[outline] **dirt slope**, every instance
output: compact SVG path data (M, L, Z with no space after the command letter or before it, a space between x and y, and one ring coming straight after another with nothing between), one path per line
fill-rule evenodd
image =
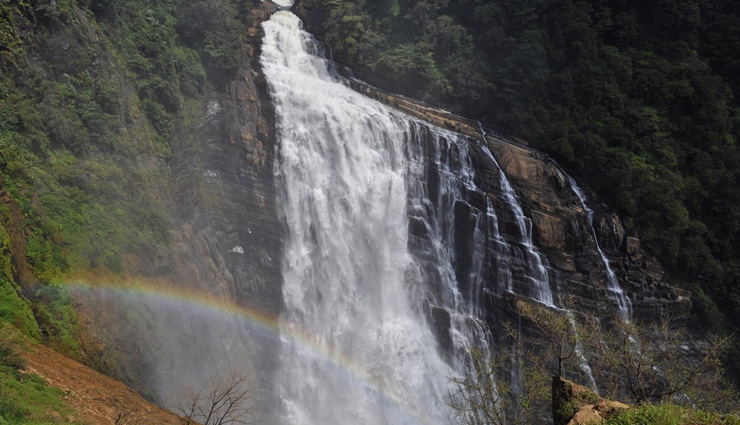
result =
M171 425L180 424L178 416L149 403L134 391L121 382L93 370L46 347L36 345L23 355L27 362L24 372L37 374L45 379L50 386L59 388L66 393L65 400L76 412L74 422L92 425Z

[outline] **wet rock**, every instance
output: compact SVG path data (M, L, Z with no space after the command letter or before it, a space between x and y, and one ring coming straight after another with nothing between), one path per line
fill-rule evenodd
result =
M627 237L626 242L626 252L629 254L635 254L640 248L640 242L638 238L634 237Z
M603 248L618 249L622 246L625 236L625 232L620 219L616 214L605 214L598 217L596 230L599 237L603 242L602 245Z
M451 322L451 318L449 312L442 308L433 307L431 310L432 327L438 342L444 352L450 352L452 347L452 338L450 334Z
M656 289L653 282L662 282L665 276L652 248L650 252L643 250L633 223L606 210L594 200L588 200L590 205L599 207L592 225L562 169L546 155L527 146L525 142L489 131L486 143L515 191L525 216L531 220L533 241L552 269L549 274L551 289L576 296L576 304L596 315L607 314L617 306L607 287L607 276L602 258L596 248L594 233L622 287L632 299L634 315L647 319L662 314L684 317L690 312L690 294L679 295L679 291L668 284ZM486 194L495 210L501 235L512 247L510 263L505 265L511 272L511 276L502 277L511 280L511 287L516 293L527 294L532 284L522 275L527 266L523 254L525 248L517 245L522 236L512 211L502 194L498 166L490 160L475 141L482 139L476 123L404 97L391 94L352 79L349 84L354 89L427 122L471 136L471 158L476 170L476 183ZM472 224L464 219L474 209L483 210L484 200L478 193L471 193L469 205L456 206L460 219L456 224L463 233L471 231ZM493 288L499 286L496 262L491 260L483 269ZM436 199L440 184L435 178L436 173L429 173L428 188L432 199ZM456 270L461 278L469 271L469 258L459 259ZM466 237L456 237L456 249L465 251L465 245L472 246L468 232ZM495 258L502 253L492 252L488 258Z
M538 246L545 248L559 251L564 250L566 237L564 231L563 221L558 217L534 210L531 213L533 222L535 227Z

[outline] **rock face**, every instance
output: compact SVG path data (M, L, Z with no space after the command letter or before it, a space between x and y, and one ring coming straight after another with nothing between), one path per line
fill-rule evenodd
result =
M588 223L588 217L562 169L544 154L500 137L488 136L486 141L516 191L526 215L532 218L534 241L548 259L555 272L550 275L555 278L555 286L578 297L579 303L595 312L609 311L611 301L605 285L606 269L597 249L590 226L594 226L596 235L622 288L633 302L634 318L649 320L663 316L686 316L690 310L690 298L687 292L671 287L665 280L665 275L658 260L642 250L634 227L609 211L596 209L593 223Z
M255 311L273 321L279 314L281 303L281 278L280 273L282 230L276 206L274 113L265 81L259 70L259 52L262 36L260 25L277 8L270 2L262 2L251 14L251 21L239 71L223 91L211 93L195 111L186 112L176 127L174 154L170 164L172 186L166 202L173 225L171 246L150 258L132 258L127 261L130 274L137 277L128 289L112 291L104 287L74 289L75 302L82 326L86 330L85 349L97 368L122 380L162 406L173 408L179 394L195 382L203 382L237 369L254 370L262 388L268 388L278 342L275 331L253 321Z
M598 425L611 416L630 407L620 402L607 400L599 397L591 391L584 387L559 377L553 377L552 385L553 417L554 425Z
M280 303L279 279L281 228L277 218L274 172L274 115L264 79L259 72L259 48L262 36L258 26L273 10L264 2L263 8L252 11L253 20L248 43L239 72L226 88L226 93L215 94L208 101L198 120L196 137L185 133L180 136L183 144L174 162L179 203L177 209L183 219L177 245L180 252L168 255L168 261L177 265L178 278L192 280L204 289L215 290L250 307L277 313Z
M568 177L558 164L546 155L512 139L489 130L486 134L485 142L511 184L521 205L524 215L531 220L533 241L541 253L546 257L551 290L554 294L562 296L572 295L581 310L602 317L608 317L616 314L615 302L608 288L605 264L597 250L594 234L607 257L619 283L631 301L635 320L649 321L659 317L685 318L691 311L690 293L670 286L658 259L642 249L636 230L629 220L624 220L591 200L591 206L595 211L593 223L589 223L588 215L570 184ZM360 81L349 79L349 85L355 90L427 122L470 136L477 184L493 202L497 215L503 219L502 230L505 238L515 240L518 230L502 198L500 179L497 166L474 143L482 138L477 123L411 99L385 92ZM495 271L488 267L489 280L495 280ZM527 286L528 282L519 282L514 285Z

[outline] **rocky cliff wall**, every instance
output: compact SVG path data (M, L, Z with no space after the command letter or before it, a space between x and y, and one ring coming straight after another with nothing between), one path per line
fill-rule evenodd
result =
M170 190L166 195L167 215L172 219L171 244L151 257L128 257L128 271L135 279L114 292L104 286L77 288L74 292L81 323L86 331L85 349L98 368L122 380L161 405L173 409L179 394L198 382L239 369L252 369L262 388L269 388L269 376L277 348L277 335L252 322L250 314L255 310L268 317L278 317L281 303L280 254L282 228L276 208L274 114L264 78L259 71L259 51L262 35L260 25L275 10L271 2L263 2L251 12L239 70L222 92L212 91L196 106L182 114L176 126L173 154L169 163Z
M615 301L608 288L606 269L596 246L588 216L574 190L566 173L547 155L526 146L524 142L488 130L485 137L485 142L513 187L524 213L532 222L533 241L539 250L547 259L552 292L561 296L573 295L578 306L586 312L602 317L614 316L616 312ZM662 317L686 318L691 312L690 293L674 287L667 280L659 260L640 244L639 236L630 220L618 216L603 205L590 200L591 208L595 210L593 224L599 244L606 255L621 286L632 302L633 314L636 319L649 321ZM497 215L504 220L504 237L514 240L518 230L502 198L499 170L475 142L483 138L477 123L412 99L391 94L355 79L347 78L347 84L355 90L424 121L469 136L474 158L478 185L493 202ZM516 283L524 294L528 283L521 281ZM494 273L489 267L489 280L495 280Z

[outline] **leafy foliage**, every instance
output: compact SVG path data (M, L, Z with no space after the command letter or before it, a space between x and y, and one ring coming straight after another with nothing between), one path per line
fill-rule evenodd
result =
M70 355L78 351L76 317L66 283L71 276L92 274L128 276L136 259L154 258L169 247L171 225L166 193L172 187L168 170L176 122L190 118L182 105L195 104L212 86L221 87L237 70L242 43L241 32L254 0L55 0L2 2L0 12L0 321L11 323L29 337L42 340ZM11 256L22 263L17 271L10 261ZM10 229L17 229L11 242Z

